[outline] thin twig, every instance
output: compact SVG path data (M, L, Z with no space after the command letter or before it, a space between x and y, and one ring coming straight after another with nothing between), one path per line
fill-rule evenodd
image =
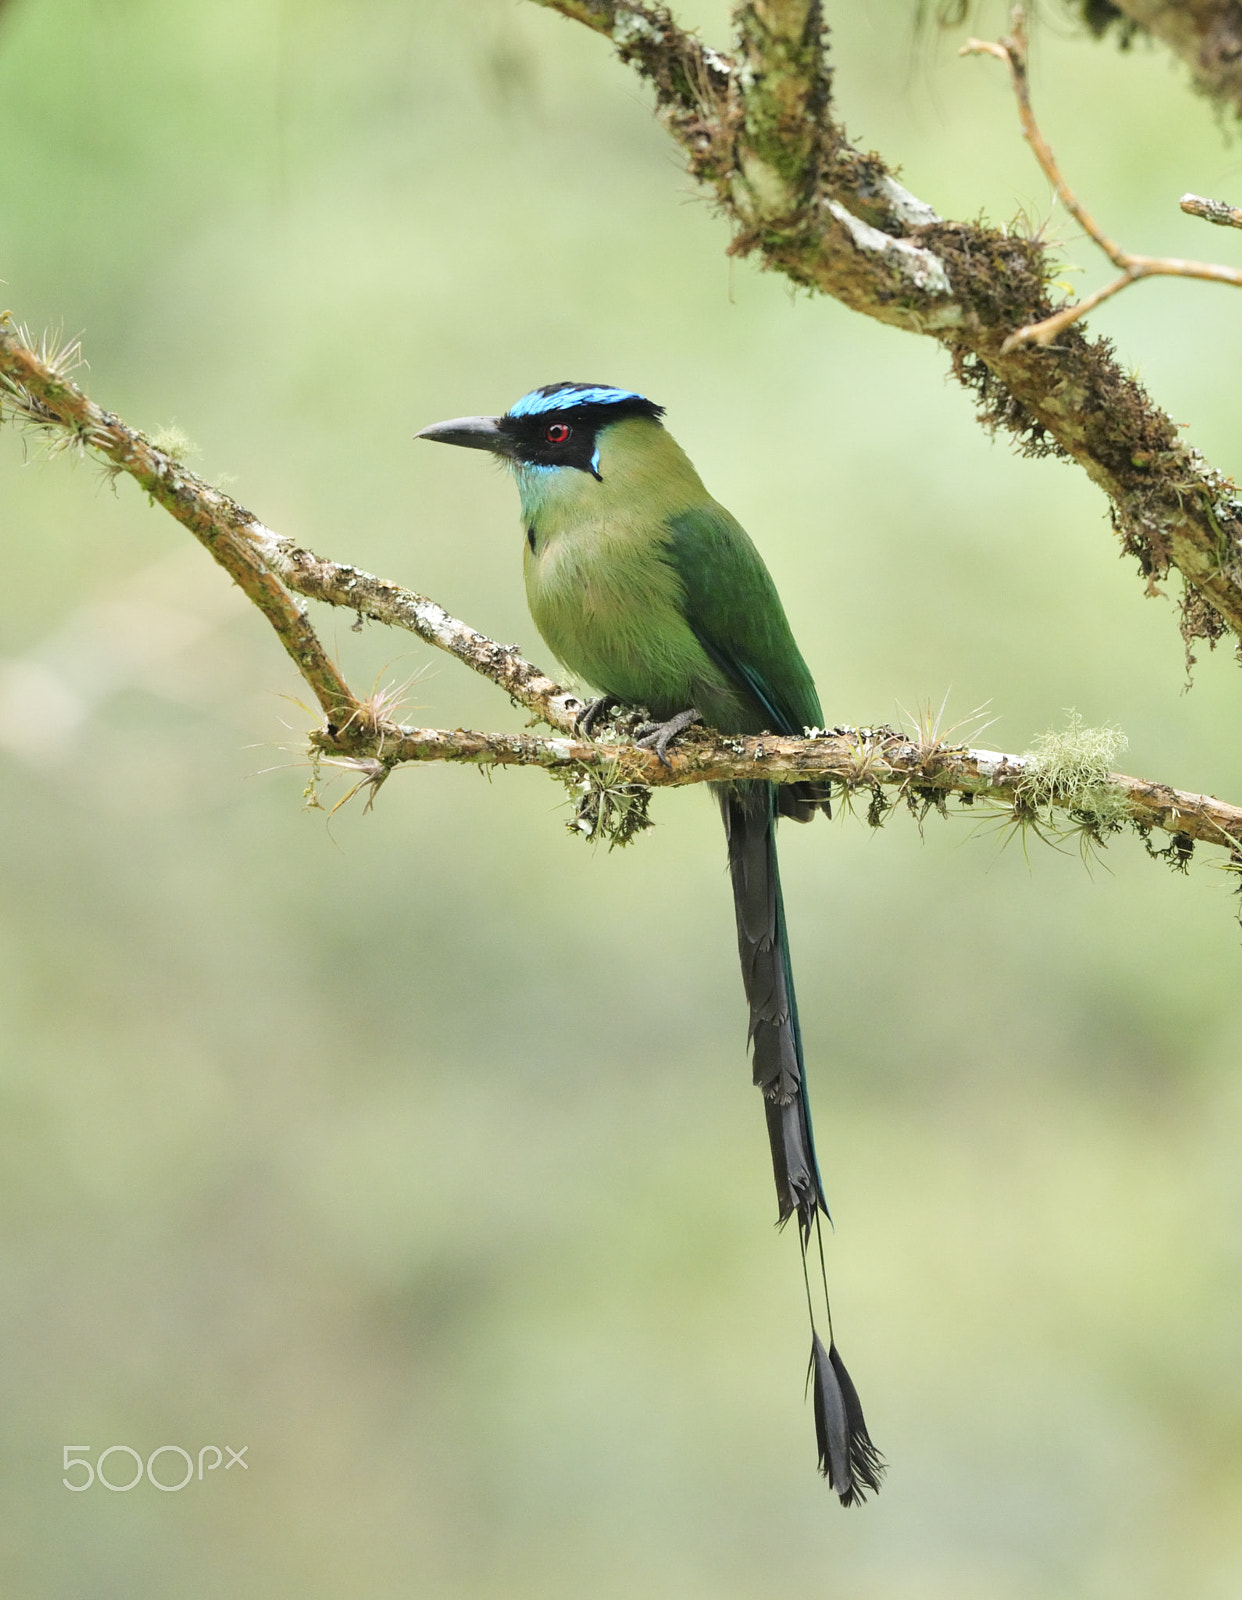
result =
M457 619L432 600L352 566L324 560L256 522L251 535L266 561L289 587L306 596L356 612L360 617L408 630L435 647L446 651L499 686L509 697L551 727L572 733L585 703L522 658L516 646L500 644Z
M1225 202L1188 193L1182 196L1179 203L1181 211L1216 225L1242 228L1242 208L1232 206Z
M971 38L960 48L959 55L988 54L1008 63L1023 135L1064 207L1122 274L1108 285L1038 321L1026 324L1009 335L1001 347L1003 355L1027 344L1050 346L1064 330L1104 301L1143 278L1162 275L1196 278L1242 287L1242 269L1178 258L1154 257L1128 252L1105 234L1068 185L1034 117L1029 92L1024 10L1017 4L1011 15L1011 35L995 43Z
M998 42L984 41L972 37L959 49L959 55L990 54L1009 66L1023 134L1065 208L1118 267L1127 265L1126 253L1106 235L1078 200L1061 173L1054 157L1035 120L1030 101L1027 68L1027 43L1024 14L1020 6L1015 6L1010 17L1012 35Z

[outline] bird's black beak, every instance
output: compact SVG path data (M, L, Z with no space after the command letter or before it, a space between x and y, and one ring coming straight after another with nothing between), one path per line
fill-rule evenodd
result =
M414 437L470 448L486 450L497 455L508 457L513 453L512 442L500 426L502 419L497 417L477 416L458 418L435 424L419 431Z

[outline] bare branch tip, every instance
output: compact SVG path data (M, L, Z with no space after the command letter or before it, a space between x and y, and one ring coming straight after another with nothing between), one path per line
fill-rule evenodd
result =
M1179 202L1180 209L1185 213L1219 226L1242 228L1242 208L1232 206L1225 202L1188 193L1182 196Z
M1009 64L1009 54L1002 43L971 37L960 47L958 53L959 57L965 57L974 55L989 54Z

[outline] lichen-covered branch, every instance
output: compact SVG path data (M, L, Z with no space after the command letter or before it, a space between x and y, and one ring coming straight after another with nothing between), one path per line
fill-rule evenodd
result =
M653 86L659 116L734 227L732 253L752 252L796 283L829 294L854 310L944 344L958 378L977 396L984 425L1008 429L1026 454L1056 453L1076 462L1109 497L1116 529L1150 586L1175 567L1186 581L1182 627L1187 640L1242 632L1242 504L1231 482L1182 442L1175 424L1117 364L1108 345L1067 327L1055 347L1005 346L1013 330L1045 320L1057 311L1046 290L1055 268L1041 241L1014 232L943 219L899 184L881 158L854 145L832 113L826 64L808 74L805 48L791 59L784 40L765 51L763 31L753 25L756 6L742 7L743 40L734 56L712 49L676 25L666 8L636 0L534 0L611 38L619 56ZM817 150L817 169L798 203L788 208L796 180L758 188L746 177L760 165L777 170L769 143L756 148L757 129L774 127L759 108L787 103L793 108L791 172L799 172L808 147ZM816 138L807 133L803 112L821 100ZM793 5L764 8L793 17Z
M732 192L739 214L754 227L769 219L795 215L812 193L820 163L824 125L821 119L829 101L830 83L823 46L823 22L819 0L752 0L736 8L739 53L747 88L741 100L740 164Z
M435 602L350 566L322 561L264 525L257 517L184 467L181 462L90 400L66 373L80 359L76 340L58 347L46 338L38 342L0 317L0 421L6 410L45 433L55 450L76 447L97 452L113 469L126 472L200 540L268 619L319 701L330 730L348 729L383 737L383 724L375 721L369 702L352 694L291 591L350 609L367 618L406 629L466 662L550 726L572 731L583 703L522 659L514 647L500 645L453 618Z
M649 789L760 778L776 782L832 780L845 792L881 797L882 808L903 797L924 809L956 794L969 803L983 800L1006 808L1018 821L1041 822L1058 815L1101 838L1128 822L1144 833L1156 828L1179 839L1242 851L1242 807L1107 770L1061 782L1055 768L1046 771L1039 752L1015 755L943 743L888 728L838 728L799 739L780 736L724 737L708 731L685 736L668 750L667 762L629 742L402 727L379 736L361 731L314 735L314 745L325 754L345 754L360 773L379 778L404 762L447 761L481 766L536 766L569 781L596 779L614 790L633 785Z
M434 601L357 568L323 560L256 522L251 536L272 570L278 573L287 586L305 596L355 611L360 617L413 632L424 641L451 654L498 685L513 700L549 726L572 733L585 703L522 658L516 646L499 644L455 618Z
M569 786L578 799L574 829L622 843L646 824L646 802L653 789L702 782L832 780L847 797L866 795L868 819L876 823L897 797L922 814L954 795L1002 807L1012 822L1101 842L1123 827L1171 834L1170 859L1183 865L1196 841L1220 845L1242 867L1242 808L1108 771L1106 759L1120 743L1109 731L1077 729L1017 756L950 745L929 725L916 737L888 728L838 728L799 739L720 737L709 730L682 738L665 759L626 740L623 718L608 742L595 743L576 732L583 701L526 660L513 645L499 645L422 596L349 565L324 560L283 537L86 396L67 376L78 346L36 342L0 318L0 420L10 414L43 431L52 449L77 448L130 475L203 543L268 619L320 702L325 723L310 736L316 761L346 766L358 786L378 787L399 763L440 761L541 767ZM479 673L561 735L555 737L406 727L393 720L387 696L355 697L289 590L414 633Z
M126 472L195 536L268 619L318 701L330 726L341 726L364 715L363 705L354 697L299 606L265 562L255 536L262 524L228 497L187 470L175 457L155 447L146 437L91 401L67 374L79 363L77 341L57 346L45 336L38 345L5 314L0 314L0 421L5 410L46 433L56 449L75 447L94 451L114 470Z

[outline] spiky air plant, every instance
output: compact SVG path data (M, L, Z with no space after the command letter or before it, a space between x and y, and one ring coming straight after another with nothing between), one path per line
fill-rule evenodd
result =
M87 425L75 426L59 417L16 377L0 371L0 422L16 421L30 434L35 435L50 456L74 448L83 449L98 442ZM80 336L66 337L60 328L47 328L36 338L25 325L17 325L12 331L20 342L54 378L63 379L85 364L82 354Z

